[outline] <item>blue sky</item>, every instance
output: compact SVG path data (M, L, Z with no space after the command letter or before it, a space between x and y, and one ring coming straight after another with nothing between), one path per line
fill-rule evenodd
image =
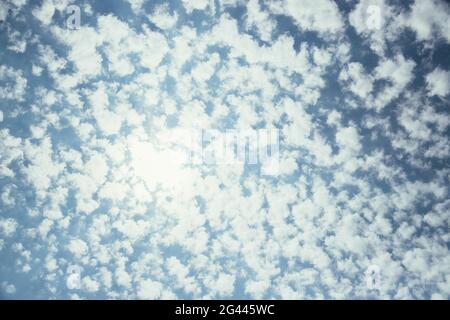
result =
M51 0L40 1L7 0L0 3L0 269L0 299L449 299L450 289L449 221L450 217L449 181L450 7L445 1L396 1L374 0L352 1L309 0L243 1L236 0L160 1L129 0L93 1ZM276 173L266 175L262 164L234 163L195 164L172 161L177 149L187 147L176 132L189 132L214 129L220 132L264 129L279 132L279 160ZM73 7L80 13L79 23L69 24L74 15Z

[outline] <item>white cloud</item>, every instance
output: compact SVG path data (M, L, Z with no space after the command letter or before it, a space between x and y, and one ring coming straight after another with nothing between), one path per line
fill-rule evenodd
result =
M139 283L138 287L137 296L140 299L151 300L160 298L162 294L162 287L161 283L155 281L149 280L143 280Z
M448 23L448 20L450 16L450 7L443 1L432 0L428 1L424 1L416 0L411 7L411 10L399 18L401 23L415 31L418 40L429 40L433 39L435 33L444 38L450 43L450 27Z
M140 14L142 10L142 7L145 2L145 0L127 0L130 5L132 9L135 14Z
M182 3L185 9L188 14L192 13L195 10L205 10L208 6L210 2L209 0L200 0L194 1L186 0L182 0Z
M150 15L147 16L149 20L155 24L158 27L164 30L172 29L176 24L178 20L178 14L175 12L172 14L169 13L169 7L166 5L161 5L156 7L154 12Z
M0 5L0 21L5 21L6 18L8 14L8 7L6 3L7 2L2 2Z
M15 219L11 218L0 218L0 233L1 233L3 237L10 237L14 235L18 227L18 224Z
M11 295L15 294L16 293L16 289L15 285L10 283L6 281L4 281L1 283L1 287L6 294Z
M416 2L412 11L379 0L384 26L379 30L367 30L364 8L370 1L350 5L350 17L332 1L184 1L185 8L172 4L159 5L139 24L132 12L142 14L149 8L142 0L136 0L120 17L85 11L89 18L78 30L66 30L50 23L57 10L63 10L64 1L51 1L31 10L42 23L28 35L18 35L13 24L6 28L13 50L5 51L11 56L34 47L38 54L30 58L28 70L2 65L0 69L2 110L4 129L0 130L0 173L4 183L0 196L4 212L25 206L23 219L0 217L1 250L16 253L15 269L34 277L34 270L44 270L42 294L52 299L60 294L54 284L62 275L57 269L75 261L83 267L82 287L72 298L145 299L187 298L204 299L249 297L254 298L443 298L449 296L447 235L448 221L448 171L443 166L450 153L447 131L450 119L432 97L448 95L448 72L424 60L437 35L444 31L438 12L416 29L420 39L431 40L425 49L395 41L412 18L420 20L413 11L427 6ZM220 164L202 165L179 162L181 138L170 134L173 124L185 128L281 128L279 176L266 176L253 166ZM370 264L383 266L383 283L378 293L367 291L363 277ZM285 23L286 16L302 31L314 32L325 41L294 36L291 30L277 29ZM236 5L247 8L247 15L240 22L226 11ZM416 77L432 68L423 87ZM348 21L360 36L347 38ZM43 38L40 29L51 31ZM374 60L368 48L379 56ZM23 39L30 40L25 49Z
M53 3L53 0L44 0L42 4L39 8L35 8L32 12L33 16L45 25L49 25L52 21L52 18L55 12L55 7Z
M4 83L0 89L0 99L6 99L22 101L24 98L27 85L27 80L23 76L22 70L15 70L14 68L4 65L0 65L0 80Z
M345 81L349 81L349 90L362 99L367 98L373 89L373 80L371 75L366 73L362 64L353 62L348 64L347 68L341 71L339 79Z
M89 292L94 292L98 291L100 286L99 285L97 281L88 276L87 276L82 279L82 286Z
M71 253L75 255L76 258L80 258L84 256L88 251L88 247L86 243L83 240L79 239L74 239L69 242L68 249Z
M97 33L94 28L87 26L82 26L78 29L74 30L65 29L54 27L52 29L53 34L63 43L69 47L67 58L69 61L73 62L76 68L77 72L74 76L76 77L76 82L81 82L86 80L91 77L98 75L101 71L102 61L102 56L98 53L97 48L101 43L101 38Z
M436 95L444 97L450 93L450 72L436 67L433 71L426 75L427 88L429 92L429 95Z
M247 25L249 29L254 28L256 29L258 33L262 40L266 41L270 41L272 37L272 34L276 26L275 21L271 19L267 11L263 10L259 4L257 0L252 0L247 2Z
M399 54L393 59L383 59L375 69L374 72L376 79L386 79L390 81L390 85L386 85L374 98L373 104L378 111L383 108L394 99L399 96L409 83L413 80L414 76L413 71L416 65L414 61L406 59L403 55Z
M288 0L280 2L282 4L276 4L276 2L272 5L273 11L278 14L284 14L292 17L297 25L303 30L314 31L321 33L337 34L342 31L344 24L341 14L335 2L327 0L321 0L317 1L311 0Z

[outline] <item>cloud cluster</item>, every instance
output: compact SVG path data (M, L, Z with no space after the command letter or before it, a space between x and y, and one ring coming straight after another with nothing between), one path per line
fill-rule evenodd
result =
M78 2L46 0L39 4L18 0L0 3L0 27L9 46L2 46L0 72L0 255L0 296L24 298L122 299L227 298L340 299L347 298L446 299L450 298L450 265L449 136L450 63L444 54L450 49L448 22L450 9L444 1L415 1L410 4L393 4L385 0L352 2L316 1L171 1L163 5L139 0L127 0L109 8L102 4L81 5L81 27L69 30L65 23L67 6ZM173 161L184 146L183 137L173 138L174 130L255 130L263 128L281 130L278 175L265 175L262 166L241 162L208 164ZM381 267L380 284L376 289L367 286L367 270L373 266ZM78 266L80 286L67 287L70 266Z

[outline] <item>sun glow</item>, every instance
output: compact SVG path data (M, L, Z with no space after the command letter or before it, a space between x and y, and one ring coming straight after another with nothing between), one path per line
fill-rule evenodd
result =
M134 175L142 180L150 192L154 191L159 186L172 189L180 185L185 183L189 176L190 169L184 167L185 165L183 159L185 159L184 154L180 151L168 148L156 148L153 143L146 141L134 141L129 144L129 149L131 156L131 165Z

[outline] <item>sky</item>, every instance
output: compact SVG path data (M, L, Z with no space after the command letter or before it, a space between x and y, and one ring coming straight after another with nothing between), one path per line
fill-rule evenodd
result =
M330 0L195 0L156 1L134 0L87 1L76 0L2 0L0 8L0 299L450 299L450 191L450 6L446 1ZM276 132L276 170L267 171L264 162L178 161L180 155L192 154L190 133L215 132Z

